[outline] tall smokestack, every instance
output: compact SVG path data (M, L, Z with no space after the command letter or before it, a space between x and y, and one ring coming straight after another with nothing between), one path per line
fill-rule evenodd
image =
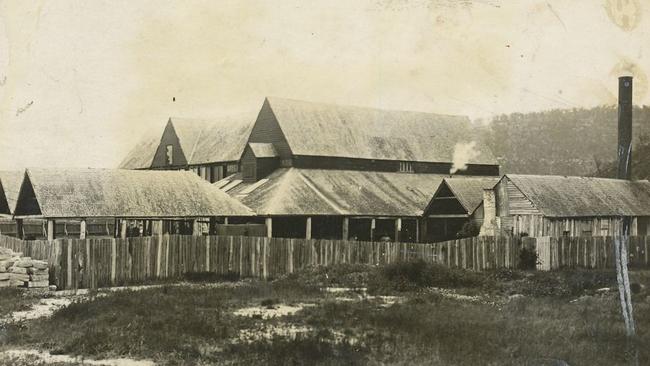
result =
M618 164L617 179L623 179L630 180L632 173L631 167L632 151L632 117L633 113L632 98L633 85L631 76L619 77L618 125Z

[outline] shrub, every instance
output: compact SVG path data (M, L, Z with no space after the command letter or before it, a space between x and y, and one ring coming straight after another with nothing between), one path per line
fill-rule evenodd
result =
M480 225L473 221L469 221L463 224L463 225L457 234L457 237L461 238L474 237L478 236L480 232Z
M519 258L519 265L520 269L529 270L534 270L538 263L538 257L535 248L527 247L528 246L523 246L520 251Z
M451 268L438 264L433 264L427 263L422 260L393 263L380 268L377 275L373 279L369 287L373 291L385 290L406 291L410 291L425 287L441 287L445 288L474 287L480 287L486 284L487 278L479 273L467 270Z

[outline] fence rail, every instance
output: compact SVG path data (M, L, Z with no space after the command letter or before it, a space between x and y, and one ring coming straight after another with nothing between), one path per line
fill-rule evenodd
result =
M595 269L614 268L614 241L616 237L597 237L538 237L536 243L538 258L538 269L547 270L565 268L591 268ZM650 267L648 252L650 244L650 236L627 236L628 261L630 268L646 268Z
M50 265L50 283L61 289L92 288L138 284L150 281L181 278L187 273L210 272L223 275L233 273L243 277L270 279L312 265L355 264L382 264L419 259L449 266L480 271L497 268L515 268L519 266L520 256L523 247L536 248L539 269L546 270L564 268L613 268L613 237L549 238L478 237L428 244L268 238L264 237L163 235L150 237L136 237L123 239L105 238L41 240L27 241L0 235L0 245L36 259L47 260ZM630 267L650 268L648 252L650 237L629 237L628 246Z
M430 244L292 239L257 237L163 235L159 236L118 239L111 238L67 239L26 241L0 235L0 245L36 259L47 260L50 264L50 283L61 289L94 288L136 284L155 280L181 278L187 273L210 272L221 274L234 273L242 277L273 278L310 265L359 264L381 264L418 259L466 269L481 270L496 268L515 268L518 264L521 241L506 237L490 237L470 238Z

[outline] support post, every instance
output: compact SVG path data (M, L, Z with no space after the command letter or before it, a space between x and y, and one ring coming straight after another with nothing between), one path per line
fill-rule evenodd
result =
M152 236L162 236L163 234L163 220L154 220L152 221L151 222L151 232Z
M272 236L273 231L272 226L272 219L271 217L267 217L265 220L267 235L267 237L271 238Z
M48 219L47 222L47 240L50 241L54 240L55 238L55 221L51 219Z
M373 240L374 242L375 237L374 239L376 224L376 220L377 219L373 218L371 220L370 238L371 243Z
M224 224L227 225L229 224L229 219L230 218L226 217L224 219Z
M210 217L209 222L209 235L215 235L217 232L217 218L215 217Z
M202 235L201 228L201 224L199 220L197 219L195 220L193 220L192 235L195 236L200 236Z
M120 238L125 239L126 239L127 235L127 224L126 220L122 219L120 219Z
M306 239L311 239L312 237L312 219L311 217L307 217L306 220Z
M24 219L16 219L16 223L17 235L19 239L24 239L23 220Z
M82 219L80 222L80 231L79 238L82 239L86 239L87 231L86 219Z
M343 219L342 228L342 240L348 240L349 238L349 219L348 217L344 217Z
M400 236L402 228L402 220L401 218L397 218L395 222L395 233L394 240L395 242L399 242L400 240Z

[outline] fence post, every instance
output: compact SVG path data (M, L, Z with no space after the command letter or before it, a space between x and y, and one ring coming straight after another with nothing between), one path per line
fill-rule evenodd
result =
M67 241L67 282L66 284L69 289L72 285L72 267L73 269L72 262L72 241L68 240Z
M210 272L210 237L209 234L206 238L206 245L205 249L206 255L206 264L205 262L206 268L206 272Z
M114 287L116 285L117 253L117 247L116 238L112 238L111 241L111 283Z

